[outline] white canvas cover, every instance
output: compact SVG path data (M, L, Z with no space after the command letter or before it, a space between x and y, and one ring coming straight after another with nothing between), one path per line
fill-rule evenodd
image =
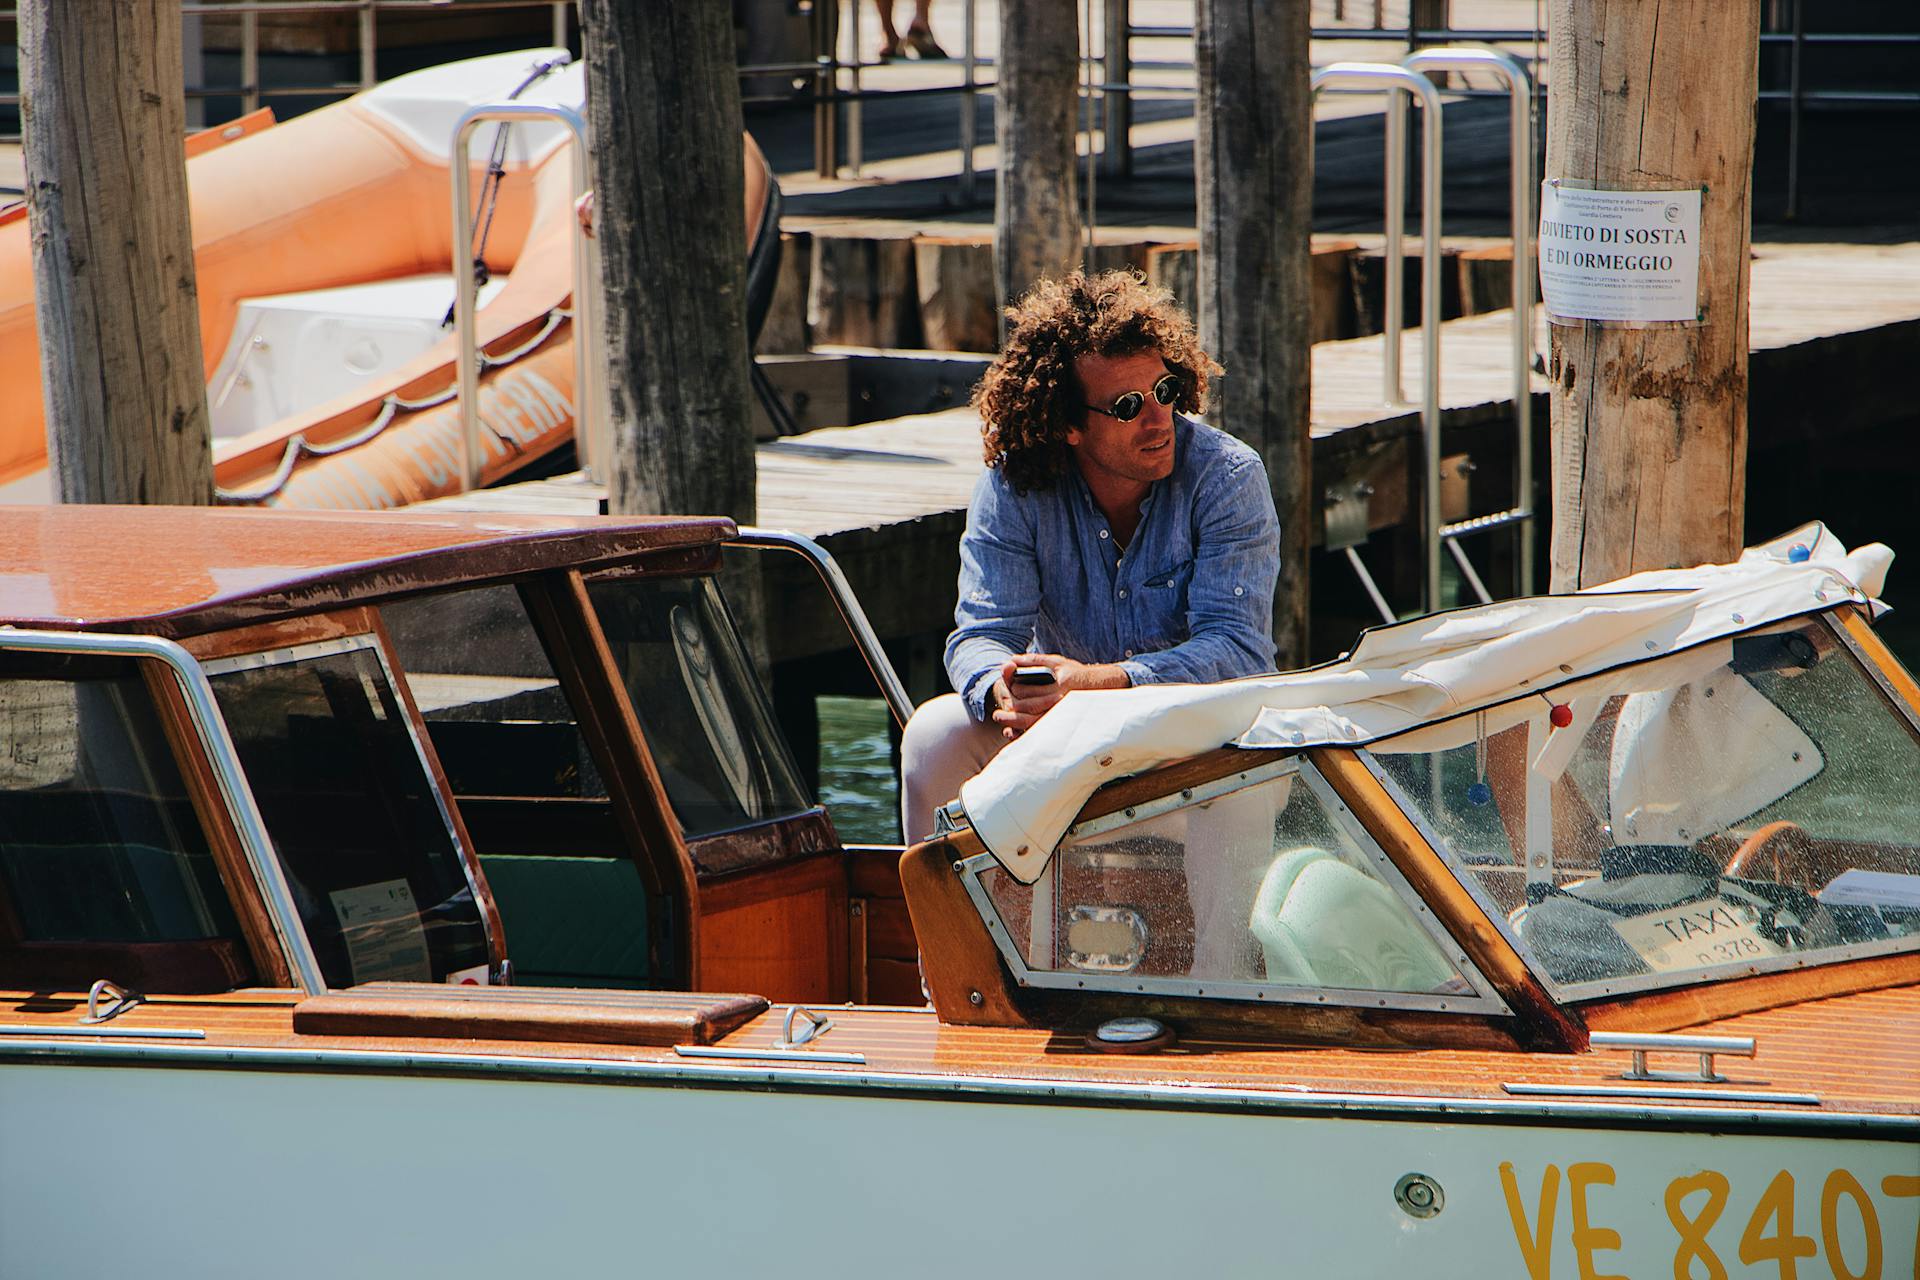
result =
M1572 595L1539 597L1456 610L1366 632L1350 656L1317 668L1206 685L1159 685L1069 695L960 790L972 826L999 862L1023 884L1035 881L1085 800L1102 784L1226 745L1254 748L1360 745L1468 711L1695 646L1763 624L1851 602L1884 610L1878 599L1893 552L1878 542L1851 552L1817 522L1745 552L1733 563L1642 573Z

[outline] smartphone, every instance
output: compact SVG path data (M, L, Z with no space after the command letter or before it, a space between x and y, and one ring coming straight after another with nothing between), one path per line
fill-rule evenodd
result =
M1050 685L1055 683L1055 676L1052 668L1044 666L1022 666L1016 668L1013 674L1012 682L1017 685L1036 686Z

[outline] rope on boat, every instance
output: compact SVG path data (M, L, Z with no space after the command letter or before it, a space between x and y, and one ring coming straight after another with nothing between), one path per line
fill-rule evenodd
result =
M393 393L385 397L377 415L369 425L350 436L325 444L314 444L302 432L288 440L279 463L264 485L254 490L232 490L215 487L216 505L260 505L284 489L302 459L329 457L355 449L374 440L392 424L400 412L412 413L434 408L458 399L457 374L454 382L441 392L413 401ZM478 353L482 372L514 363L543 345L562 323L573 320L573 311L556 307L548 312L541 328L525 342L498 355L482 350ZM521 446L487 427L502 444L517 451Z

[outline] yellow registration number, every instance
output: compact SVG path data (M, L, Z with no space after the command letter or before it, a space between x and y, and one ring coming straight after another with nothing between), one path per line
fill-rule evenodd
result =
M1889 1175L1873 1189L1846 1168L1831 1170L1817 1187L1799 1183L1787 1169L1776 1172L1756 1196L1743 1188L1766 1173L1740 1170L1741 1191L1725 1173L1707 1169L1671 1179L1664 1188L1665 1215L1672 1230L1672 1275L1678 1280L1727 1280L1732 1263L1781 1280L1807 1280L1826 1272L1837 1280L1881 1280L1890 1244L1883 1231L1882 1217L1905 1217L1905 1202L1920 1197L1920 1175ZM1530 1280L1549 1280L1563 1197L1566 1203L1565 1238L1573 1253L1580 1280L1625 1280L1610 1273L1608 1253L1630 1247L1635 1255L1665 1249L1663 1244L1627 1240L1596 1213L1591 1187L1615 1185L1616 1173L1610 1164L1590 1161L1546 1166L1536 1195L1529 1196L1511 1162L1499 1165L1500 1179L1516 1242ZM1915 1280L1920 1280L1920 1239L1915 1239ZM1737 1249L1731 1230L1738 1224Z

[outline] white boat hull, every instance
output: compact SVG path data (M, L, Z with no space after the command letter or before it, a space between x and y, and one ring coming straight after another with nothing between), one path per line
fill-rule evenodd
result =
M1912 1276L1920 1208L1920 1144L1839 1133L1676 1133L1660 1121L1643 1128L1107 1105L898 1092L801 1092L771 1085L607 1082L16 1061L0 1067L0 1277L241 1277L650 1275L655 1276L1175 1276L1710 1276L1707 1248L1729 1276L1781 1276L1775 1260L1742 1263L1742 1233L1777 1234L1781 1173L1791 1180L1791 1233L1801 1275ZM1440 1213L1419 1219L1396 1203L1395 1186L1407 1173L1427 1174L1445 1196ZM1711 1218L1696 1248L1690 1222Z

